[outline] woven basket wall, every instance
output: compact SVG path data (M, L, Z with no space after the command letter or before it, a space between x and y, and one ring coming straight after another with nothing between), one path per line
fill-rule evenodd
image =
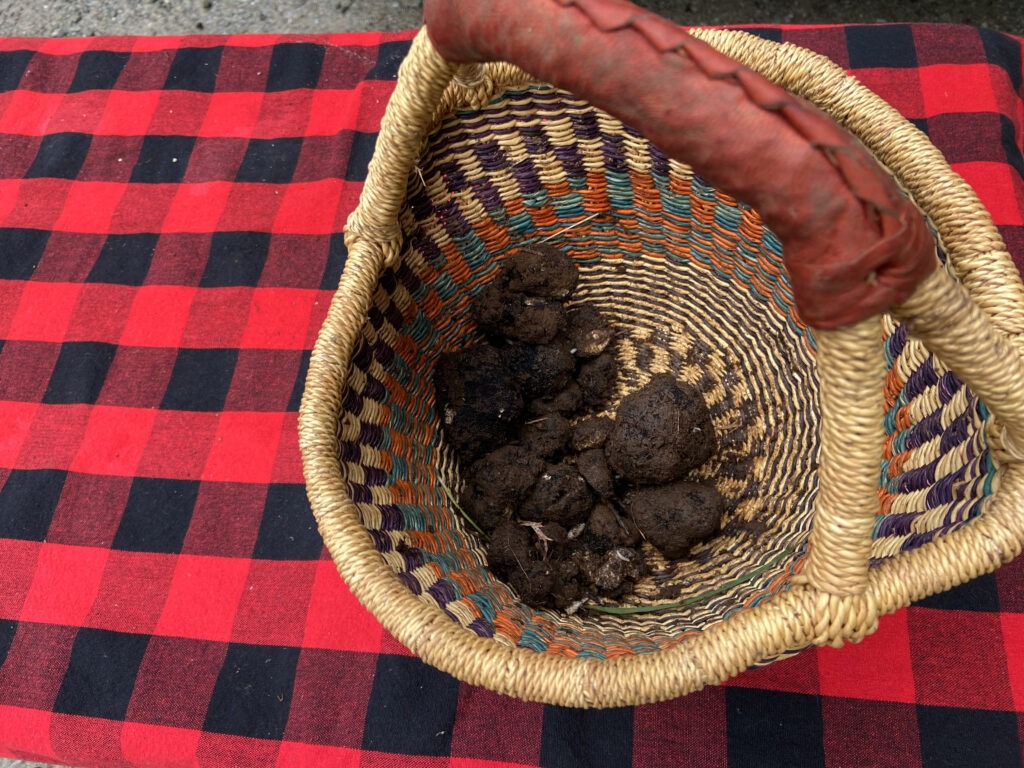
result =
M579 99L504 65L459 70L456 83L422 34L404 65L359 209L349 223L349 262L311 363L299 428L310 495L325 541L350 587L393 634L429 662L468 681L524 698L578 706L615 706L676 696L814 643L836 643L872 632L880 614L997 566L1020 551L1021 524L1008 522L1022 505L1019 462L1004 444L998 422L962 378L889 315L878 325L877 342L886 360L884 434L877 467L878 514L870 544L870 587L858 595L829 595L803 578L819 485L822 414L817 340L794 309L779 242L752 210L713 188L624 125ZM665 370L699 387L710 407L721 449L700 471L730 502L722 532L682 562L668 563L650 550L652 571L625 605L658 610L621 616L582 611L575 615L530 609L487 570L484 552L448 497L460 488L459 467L440 430L431 377L437 356L477 339L468 306L512 247L543 239L575 258L582 276L575 298L605 312L616 330L620 397ZM814 101L858 134L894 172L927 214L941 243L942 273L967 286L1019 363L1024 291L986 213L922 135L829 63L809 53L737 33L703 32L714 46ZM438 103L418 95L432 81Z

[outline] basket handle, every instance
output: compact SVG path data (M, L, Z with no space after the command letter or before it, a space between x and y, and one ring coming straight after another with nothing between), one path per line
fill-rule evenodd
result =
M919 212L861 143L818 109L688 34L683 28L622 0L425 0L424 13L428 35L440 55L454 63L506 61L578 95L637 128L668 155L686 163L715 186L753 206L782 242L798 310L805 321L816 328L834 328L854 323L900 304L936 266L934 242Z
M890 174L859 140L810 102L796 96L675 25L622 0L425 0L424 13L430 52L413 45L426 64L402 103L434 94L457 65L505 61L571 91L635 127L670 156L684 162L717 187L750 204L781 240L798 312L817 331L822 419L819 488L808 554L800 579L831 598L855 598L869 591L873 523L878 512L877 475L881 461L884 363L878 314L891 309L928 348L941 356L988 406L1002 427L998 443L1009 458L1024 461L1024 358L960 284L938 266L933 239L923 216ZM788 63L781 55L768 64L780 77ZM392 210L386 205L372 208L380 219ZM402 125L408 116L396 109L392 121ZM823 638L840 631L838 625L823 628ZM395 132L412 136L414 124Z
M868 589L872 526L878 510L877 473L881 462L884 364L878 314L906 300L936 268L935 245L921 214L864 146L823 112L670 23L623 0L425 0L426 31L437 54L452 64L510 61L538 78L569 90L637 128L671 157L687 163L714 185L753 206L781 240L797 308L804 320L818 329L822 419L819 489L807 560L800 577L823 594L839 597L862 595Z

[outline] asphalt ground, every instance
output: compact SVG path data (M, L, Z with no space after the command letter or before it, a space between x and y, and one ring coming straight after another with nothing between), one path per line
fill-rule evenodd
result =
M0 0L0 29L5 36L175 35L201 32L217 34L386 30L412 29L420 25L422 3L418 0L136 0L127 3L108 0L46 0L42 2ZM946 0L791 0L785 3L756 0L638 0L640 4L682 24L703 25L802 23L866 23L920 21L961 23L1024 35L1024 3L1007 0L975 0L969 3Z

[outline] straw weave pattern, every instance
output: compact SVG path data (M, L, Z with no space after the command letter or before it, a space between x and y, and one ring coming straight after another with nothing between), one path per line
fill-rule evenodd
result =
M405 241L399 265L383 273L344 394L340 452L353 498L379 552L410 589L480 635L550 653L602 656L659 649L786 588L806 546L816 489L819 415L813 338L795 315L778 242L750 209L704 183L613 118L554 88L509 91L480 110L452 115L433 133L409 182L407 207L399 216ZM442 440L429 374L438 355L474 340L468 312L472 297L495 273L504 255L516 245L549 238L573 256L582 271L576 300L597 306L611 318L617 334L621 396L666 370L700 388L710 408L720 443L720 453L697 474L715 483L731 504L722 535L697 548L692 559L671 565L649 550L653 573L629 603L688 603L652 621L604 617L586 620L530 610L487 572L483 551L446 497L460 486L458 466ZM930 356L907 343L905 329L890 323L889 431L883 487L886 514L876 526L874 554L880 558L912 546L976 515L991 486L991 463L985 450L984 413L956 377L944 373L941 388Z
M816 644L840 644L874 631L881 614L994 569L1020 552L1024 534L1015 511L1024 495L1024 479L1014 447L1024 399L1019 379L1023 290L984 210L919 133L832 64L807 52L734 33L702 31L698 35L829 110L893 170L935 227L943 264L906 305L848 337L816 336L796 315L778 241L750 208L714 189L624 125L585 102L506 65L454 66L441 63L421 34L402 71L395 109L390 108L360 207L346 228L351 257L311 362L299 429L311 500L328 548L352 589L398 638L426 660L463 679L523 698L576 706L612 706L658 700L724 680L748 666ZM437 356L475 340L469 305L513 247L546 239L570 253L581 270L577 301L594 304L611 318L617 339L620 397L665 370L701 388L711 411L722 450L698 474L716 484L731 504L721 533L682 563L667 563L650 549L651 573L628 604L661 609L628 617L534 611L488 572L482 547L448 497L460 488L460 469L440 430L431 377ZM820 367L870 348L885 370L878 401L882 443L848 460L842 453L844 422L829 423L830 483L842 482L844 466L874 467L856 482L878 500L873 528L844 542L843 512L818 499L824 411L826 405ZM807 547L822 547L826 530L838 563L865 562L833 586ZM941 318L947 307L963 303L978 355ZM943 349L955 362L956 374L928 349ZM1006 365L975 364L991 358L996 349ZM942 176L942 196L930 179ZM858 491L858 507L873 509Z

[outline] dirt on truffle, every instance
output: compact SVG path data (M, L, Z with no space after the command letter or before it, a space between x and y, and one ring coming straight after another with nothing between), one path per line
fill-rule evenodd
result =
M505 285L509 290L533 296L546 297L561 300L568 298L578 283L578 271L565 254L556 247L545 243L536 243L519 248L503 263L498 282Z
M647 385L622 399L617 409L615 423L608 437L605 448L611 467L626 480L640 484L668 483L678 479L708 459L715 451L716 443L713 425L705 403L699 391L676 381L670 374L661 374L653 377Z
M477 344L463 350L442 355L435 368L434 381L438 401L443 404L442 421L446 435L463 460L472 460L516 438L524 406L524 402L512 373L505 364L500 351L488 344Z
M673 483L635 488L626 492L623 498L623 506L650 543L670 559L686 557L693 545L710 537L718 529L725 506L724 499L712 485L680 481Z
M531 492L537 479L546 467L546 462L540 457L518 445L506 445L488 454L471 465L466 473L464 490L461 496L461 503L465 512L485 530L493 529L516 512L524 500Z
M588 603L622 599L647 572L646 548L655 547L668 559L687 557L692 547L717 532L726 503L712 485L688 482L685 477L716 451L714 428L700 392L667 374L656 376L645 386L622 399L613 418L602 414L616 392L618 373L613 326L601 312L589 305L564 306L579 280L573 259L547 244L535 244L521 248L506 259L493 282L481 289L470 311L486 340L439 357L433 377L444 434L459 456L465 482L457 500L463 512L486 532L488 566L530 606L575 611Z
M549 461L556 461L561 459L569 450L572 433L572 426L566 417L556 412L528 420L521 429L520 436L520 442L526 450L537 456Z

